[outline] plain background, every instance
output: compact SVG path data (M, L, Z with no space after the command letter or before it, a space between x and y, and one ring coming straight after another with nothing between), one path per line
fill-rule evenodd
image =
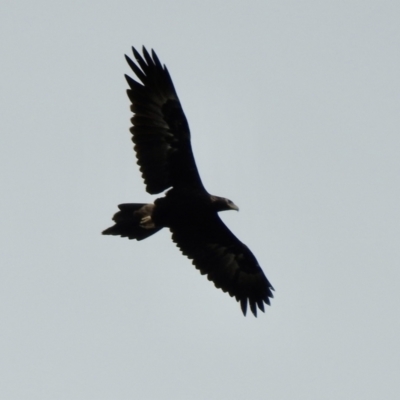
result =
M294 0L264 1L17 1L0 4L1 213L0 340L0 399L172 399L272 399L277 400L398 399L400 395L399 321L400 251L399 129L400 125L400 3L396 1L300 1ZM173 244L166 231L140 243L101 235L120 203L154 200L145 192L129 138L130 114L123 74L130 72L122 55L143 44L154 49L169 69L191 127L195 160L209 192L233 199L241 211L221 214L226 223L253 251L276 290L272 306L257 318L242 316L238 303L206 281Z

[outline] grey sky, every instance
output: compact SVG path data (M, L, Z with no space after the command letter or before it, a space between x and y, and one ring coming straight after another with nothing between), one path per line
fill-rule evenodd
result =
M2 222L0 260L0 399L142 399L169 400L270 399L277 400L398 399L400 394L399 322L400 234L400 137L400 3L393 1L96 1L4 1L0 7L0 95L2 143L0 161ZM271 306L257 318L241 316L239 304L204 279L172 243L166 231L140 243L100 235L121 202L153 201L146 192L134 159L128 128L130 115L123 74L130 71L122 55L143 44L155 49L170 71L191 128L194 153L203 181L210 193L228 197L241 207L239 213L222 213L223 220L252 249L277 292Z

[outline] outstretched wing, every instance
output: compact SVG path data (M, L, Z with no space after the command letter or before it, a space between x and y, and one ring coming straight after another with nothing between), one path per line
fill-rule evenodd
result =
M157 194L171 187L194 187L204 189L198 173L191 148L189 127L168 71L166 67L162 66L154 50L149 54L143 46L143 57L132 47L133 52L137 65L126 55L126 60L138 79L140 83L125 75L130 88L127 93L131 103L131 111L135 114L131 120L133 126L130 130L133 135L132 139L136 153L137 161L145 183L147 192L151 194Z
M241 304L242 312L246 315L248 302L253 315L257 316L257 307L264 312L264 303L270 305L270 300L273 296L272 292L273 288L260 267L255 257L246 245L239 241L216 214L205 217L203 214L195 221L191 220L189 224L184 221L171 225L172 238L184 255L191 259L196 268L219 288L228 293Z

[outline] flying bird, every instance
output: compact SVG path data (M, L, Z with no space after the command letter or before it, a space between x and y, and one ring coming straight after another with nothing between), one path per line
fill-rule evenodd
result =
M240 303L243 314L246 315L248 303L253 314L257 317L257 307L264 312L264 303L270 305L273 287L264 274L257 260L249 248L236 237L220 219L218 212L228 210L238 210L237 206L229 199L208 194L203 185L193 156L188 123L166 66L162 64L153 49L150 54L143 46L143 57L136 49L132 48L136 63L126 55L125 57L137 80L125 75L129 87L127 94L131 102L131 111L133 112L131 132L138 164L148 193L157 194L167 191L164 196L155 200L153 204L134 203L118 205L119 210L113 217L114 225L101 233L105 235L116 235L140 241L154 234L163 228L168 228L172 234L172 239L184 255L191 259L196 268L219 288L228 293Z

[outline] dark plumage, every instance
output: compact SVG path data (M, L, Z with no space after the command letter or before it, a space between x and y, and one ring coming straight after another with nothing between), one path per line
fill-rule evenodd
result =
M138 164L148 193L157 194L168 189L164 197L158 199L152 204L121 204L113 218L115 225L102 232L106 235L118 235L132 239L142 240L165 227L171 230L173 240L183 253L192 261L196 268L219 288L228 293L240 303L245 316L248 303L253 314L257 317L257 307L264 312L264 303L269 305L273 287L265 276L256 259L248 247L238 240L218 216L218 212L231 209L238 210L237 206L228 199L210 195L205 189L201 181L192 152L189 127L168 71L160 62L154 51L150 55L143 46L143 57L133 48L136 64L126 55L126 60L140 82L126 76L130 88L127 91L133 113L131 133Z

